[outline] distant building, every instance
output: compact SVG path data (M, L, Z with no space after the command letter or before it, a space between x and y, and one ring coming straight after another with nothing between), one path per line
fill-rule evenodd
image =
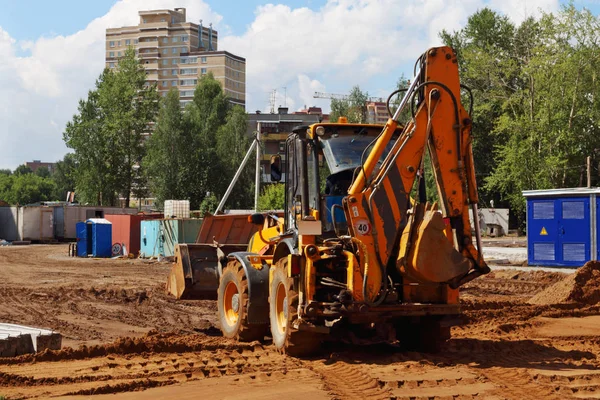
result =
M288 108L283 107L279 107L277 114L263 113L258 112L253 114L248 114L248 135L252 136L257 129L260 121L261 133L262 154L261 167L261 182L271 182L270 160L273 155L280 155L282 163L282 178L281 182L285 182L286 171L285 170L285 145L287 137L291 133L293 128L300 125L309 125L320 122L322 114L295 113L291 114L288 113Z
M43 162L40 160L34 160L31 162L25 162L25 166L29 167L35 173L37 169L41 167L46 167L51 174L54 171L56 167L56 163L48 162Z
M323 114L322 109L319 107L308 107L304 106L304 109L302 109L293 113L295 115L317 115L321 118L321 122L329 122L329 115L327 114Z
M389 116L387 110L387 106L385 102L367 102L367 123L372 124L386 124Z
M245 59L224 51L218 51L218 32L212 28L212 24L207 27L186 21L186 8L177 8L173 10L161 10L139 11L140 23L136 26L106 29L106 67L115 68L128 47L133 46L141 59L147 74L147 83L152 84L156 83L160 95L165 97L170 88L177 87L180 94L182 105L190 101L199 78L209 72L221 83L224 91L232 103L245 107L245 84L246 80L245 67Z

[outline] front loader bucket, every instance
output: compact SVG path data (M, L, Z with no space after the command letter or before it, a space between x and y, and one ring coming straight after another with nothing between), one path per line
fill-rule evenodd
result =
M240 244L228 244L224 245L206 244L178 244L175 249L175 261L171 269L167 283L167 292L179 299L216 299L221 270L225 265L227 261L226 255L232 252L244 251L248 245Z

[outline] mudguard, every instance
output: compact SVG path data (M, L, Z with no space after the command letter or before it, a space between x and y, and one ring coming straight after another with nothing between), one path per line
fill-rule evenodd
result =
M282 240L278 243L273 256L273 266L280 259L287 256L289 254L297 254L297 251L294 246L295 238L287 238Z
M269 271L270 267L260 259L260 255L248 252L236 252L228 254L229 259L234 258L240 262L244 269L248 282L248 305L247 316L249 324L264 324L269 323ZM256 268L257 263L261 263L261 269Z

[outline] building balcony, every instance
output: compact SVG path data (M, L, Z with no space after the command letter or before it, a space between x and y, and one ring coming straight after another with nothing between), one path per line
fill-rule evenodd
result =
M144 68L147 70L157 70L159 66L158 62L151 62L149 63L143 64Z
M155 59L160 57L160 53L158 51L154 51L152 52L144 53L140 52L138 55L140 58L145 59Z
M281 161L285 161L285 154L275 153L277 154L266 154L262 153L261 156L262 161L268 161L270 162L272 156L277 155L279 155L281 159Z
M170 23L166 22L157 22L155 23L151 23L141 24L140 23L139 28L142 32L144 30L161 29L168 29Z
M146 80L149 81L157 81L158 79L158 74L156 73L151 73L146 75Z
M151 41L139 42L136 47L139 49L150 48L158 48L159 44L158 40L153 40L155 41Z

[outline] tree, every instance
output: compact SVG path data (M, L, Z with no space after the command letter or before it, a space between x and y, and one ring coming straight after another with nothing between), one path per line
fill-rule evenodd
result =
M330 120L336 122L338 121L339 117L346 117L350 123L366 123L367 119L367 109L368 93L361 91L359 85L353 87L347 99L331 99L330 107L331 109L330 116Z
M217 142L216 146L218 159L221 166L221 173L222 180L218 192L220 197L224 194L252 143L246 132L248 123L247 115L242 107L238 106L233 106L227 114L226 123L219 128L217 136ZM254 180L255 166L249 161L241 174L228 199L224 206L231 208L244 209L253 207L254 197Z
M29 174L33 173L33 172L31 168L23 164L17 167L14 172L15 175L22 175Z
M125 200L125 206L129 206L132 190L145 187L144 178L140 165L144 152L142 140L143 134L149 131L149 123L154 121L158 108L158 94L154 85L147 85L145 70L136 56L134 49L130 48L125 53L118 66L114 71L106 69L96 82L96 89L89 92L87 100L80 101L78 113L68 125L63 136L68 147L74 149L75 160L79 167L75 173L76 189L83 201L103 205L116 205L120 194Z
M75 191L75 170L77 166L75 161L75 157L73 153L69 153L64 156L63 160L57 162L55 168L52 178L55 184L56 188L53 194L54 199L62 200L66 199L66 194L71 191Z
M258 207L260 211L280 210L284 209L285 199L285 185L280 183L276 184L272 184L268 185L263 189L261 194L258 200Z
M600 160L600 108L597 100L600 95L600 87L597 76L600 65L600 19L586 10L577 10L571 3L556 14L543 14L540 19L529 18L516 27L507 18L485 8L470 17L465 28L452 34L441 32L444 42L454 47L459 57L462 82L471 87L475 101L473 109L474 154L480 182L483 186L483 199L495 199L497 204L509 205L518 217L521 229L525 221L525 203L521 193L524 190L579 186L583 184L585 157L592 156L596 165Z
M12 171L9 169L0 169L0 175L12 175Z
M194 93L194 99L182 112L177 90L171 90L162 102L155 133L151 137L148 142L148 151L143 163L152 189L159 203L168 198L188 199L193 209L201 208L213 212L220 198L225 192L248 149L251 143L246 134L247 126L247 115L241 107L232 107L224 94L220 83L210 73L202 77ZM248 166L243 172L226 205L231 208L248 208L252 203L253 184L252 165ZM207 193L213 194L207 199Z
M186 199L188 194L185 188L187 184L184 180L184 173L183 169L191 166L187 161L192 140L189 128L184 121L184 115L180 105L179 93L176 88L172 88L162 100L155 130L147 142L147 152L143 162L152 192L156 199L157 204L163 204L166 199Z
M36 175L43 178L49 178L51 174L48 168L44 166L40 166L42 167L37 168L35 172L35 176Z
M23 205L52 200L52 193L55 187L54 182L48 178L43 178L31 173L6 176L8 175L0 175L0 199L12 204L16 204Z

